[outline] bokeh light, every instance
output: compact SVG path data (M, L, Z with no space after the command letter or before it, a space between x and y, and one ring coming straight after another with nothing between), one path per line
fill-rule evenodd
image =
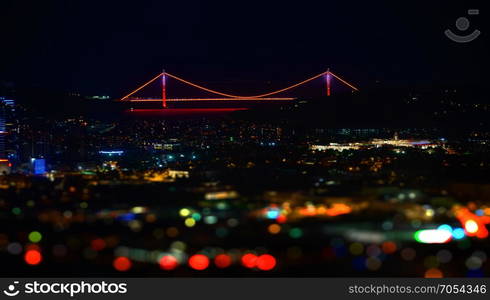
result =
M159 261L159 265L161 269L169 271L170 270L174 270L179 264L177 259L172 255L165 255L161 257Z
M273 256L268 254L264 254L259 256L256 261L257 268L264 271L268 271L273 269L276 265L276 260Z
M258 257L255 255L251 253L250 253L243 255L241 259L242 265L248 268L252 268L256 267Z
M209 258L206 256L202 254L197 254L192 256L191 256L188 261L189 266L193 269L198 270L205 270L209 265Z
M117 271L124 272L129 270L132 266L132 262L126 257L117 257L113 262L113 266Z
M25 253L24 258L25 262L30 265L37 265L41 263L42 261L42 255L40 251L36 250L29 250Z
M232 259L229 255L225 254L219 254L214 258L214 262L217 268L225 268L229 267L232 263Z

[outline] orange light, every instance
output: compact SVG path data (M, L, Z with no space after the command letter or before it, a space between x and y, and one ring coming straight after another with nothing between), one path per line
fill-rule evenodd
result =
M256 255L249 253L244 255L243 255L241 259L242 265L248 268L252 268L256 267L258 258Z
M25 254L24 259L27 264L32 265L38 265L42 260L42 254L37 250L28 250Z
M273 256L268 254L266 254L259 256L257 259L257 268L264 271L268 271L273 269L276 265L276 260Z
M123 272L127 271L132 267L132 263L131 262L128 258L124 257L117 257L113 262L113 267L118 271Z
M473 213L466 207L455 207L455 215L456 217L462 225L464 229L467 236L475 236L482 239L488 237L489 233L485 225L490 223L490 216L479 216Z
M279 90L263 94L251 96L243 96L235 95L224 93L217 91L198 85L166 72L165 74L170 77L177 80L205 91L223 96L233 98L260 98L265 97L283 92L291 89L301 85L318 78L326 74L328 72L323 72L319 74L300 82Z
M266 97L287 91L296 87L300 86L325 75L331 75L340 81L344 84L356 91L359 91L356 87L344 80L330 71L326 71L302 81L282 89L262 94L250 96L242 96L225 93L210 89L200 85L191 82L172 74L165 72L160 73L152 79L122 98L121 97L121 101L126 99L145 87L157 79L162 76L165 78L165 76L175 79L181 82L205 91L211 93L230 98L240 98L240 100L253 100L257 98L263 99ZM165 87L163 87L163 98L157 100L163 101L164 105L168 100L166 98Z
M149 81L144 84L138 88L122 98L120 99L123 100L129 97L145 87L162 76L163 74L163 72L162 72ZM160 100L161 102L161 99Z
M191 256L188 261L190 267L196 270L205 270L209 265L209 260L207 256L201 254L198 254Z
M356 91L359 91L358 88L357 88L341 78L333 73L329 71L328 72L329 74L333 76L340 81L351 88Z
M219 268L226 268L230 266L232 262L232 260L230 256L225 254L220 254L216 256L214 260L215 265Z
M268 229L269 233L274 234L278 234L281 230L281 226L277 224L272 224L268 226Z
M385 254L391 254L397 251L397 245L393 242L389 241L382 243L382 249Z
M424 277L427 278L443 278L443 274L439 269L435 268L431 268L426 271Z
M325 214L327 214L329 216L336 216L349 213L353 210L347 205L342 203L334 203L331 208L326 209Z
M164 270L171 270L175 269L178 265L178 261L177 260L174 256L170 255L164 255L159 261L160 268L161 268Z

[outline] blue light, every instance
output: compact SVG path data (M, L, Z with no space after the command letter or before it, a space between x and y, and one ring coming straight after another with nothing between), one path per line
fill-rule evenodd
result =
M136 217L137 216L133 213L125 213L127 214L123 214L117 217L117 220L128 222L134 220Z
M455 228L452 232L453 238L458 240L463 238L465 237L465 233L464 229L460 228Z
M46 164L45 159L31 159L33 166L34 174L37 175L41 175L45 173L46 173Z
M266 213L266 217L269 219L277 219L279 217L279 213L280 215L279 209L269 209Z
M447 224L442 224L444 225L440 225L438 228L438 230L445 230L450 232L454 231L453 230L451 226Z

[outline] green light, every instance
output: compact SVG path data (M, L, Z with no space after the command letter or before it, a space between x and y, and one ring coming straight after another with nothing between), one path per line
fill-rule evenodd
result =
M15 215L20 215L21 213L21 209L17 207L15 207L12 209L12 213Z
M416 231L413 236L416 241L420 243L422 243L422 242L419 237L420 235L421 230L417 231Z
M201 220L201 216L200 214L196 212L197 213L193 213L191 216L195 221L199 221Z
M300 238L303 234L302 230L299 228L292 228L289 232L289 234L291 238L296 238L294 239Z
M42 240L42 235L41 233L37 231L34 231L29 234L28 239L33 243L37 243Z

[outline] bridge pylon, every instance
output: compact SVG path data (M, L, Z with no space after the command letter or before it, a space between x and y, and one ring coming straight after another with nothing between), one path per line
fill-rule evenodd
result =
M162 106L163 108L167 108L167 104L166 89L166 73L164 69L163 68L162 75Z

